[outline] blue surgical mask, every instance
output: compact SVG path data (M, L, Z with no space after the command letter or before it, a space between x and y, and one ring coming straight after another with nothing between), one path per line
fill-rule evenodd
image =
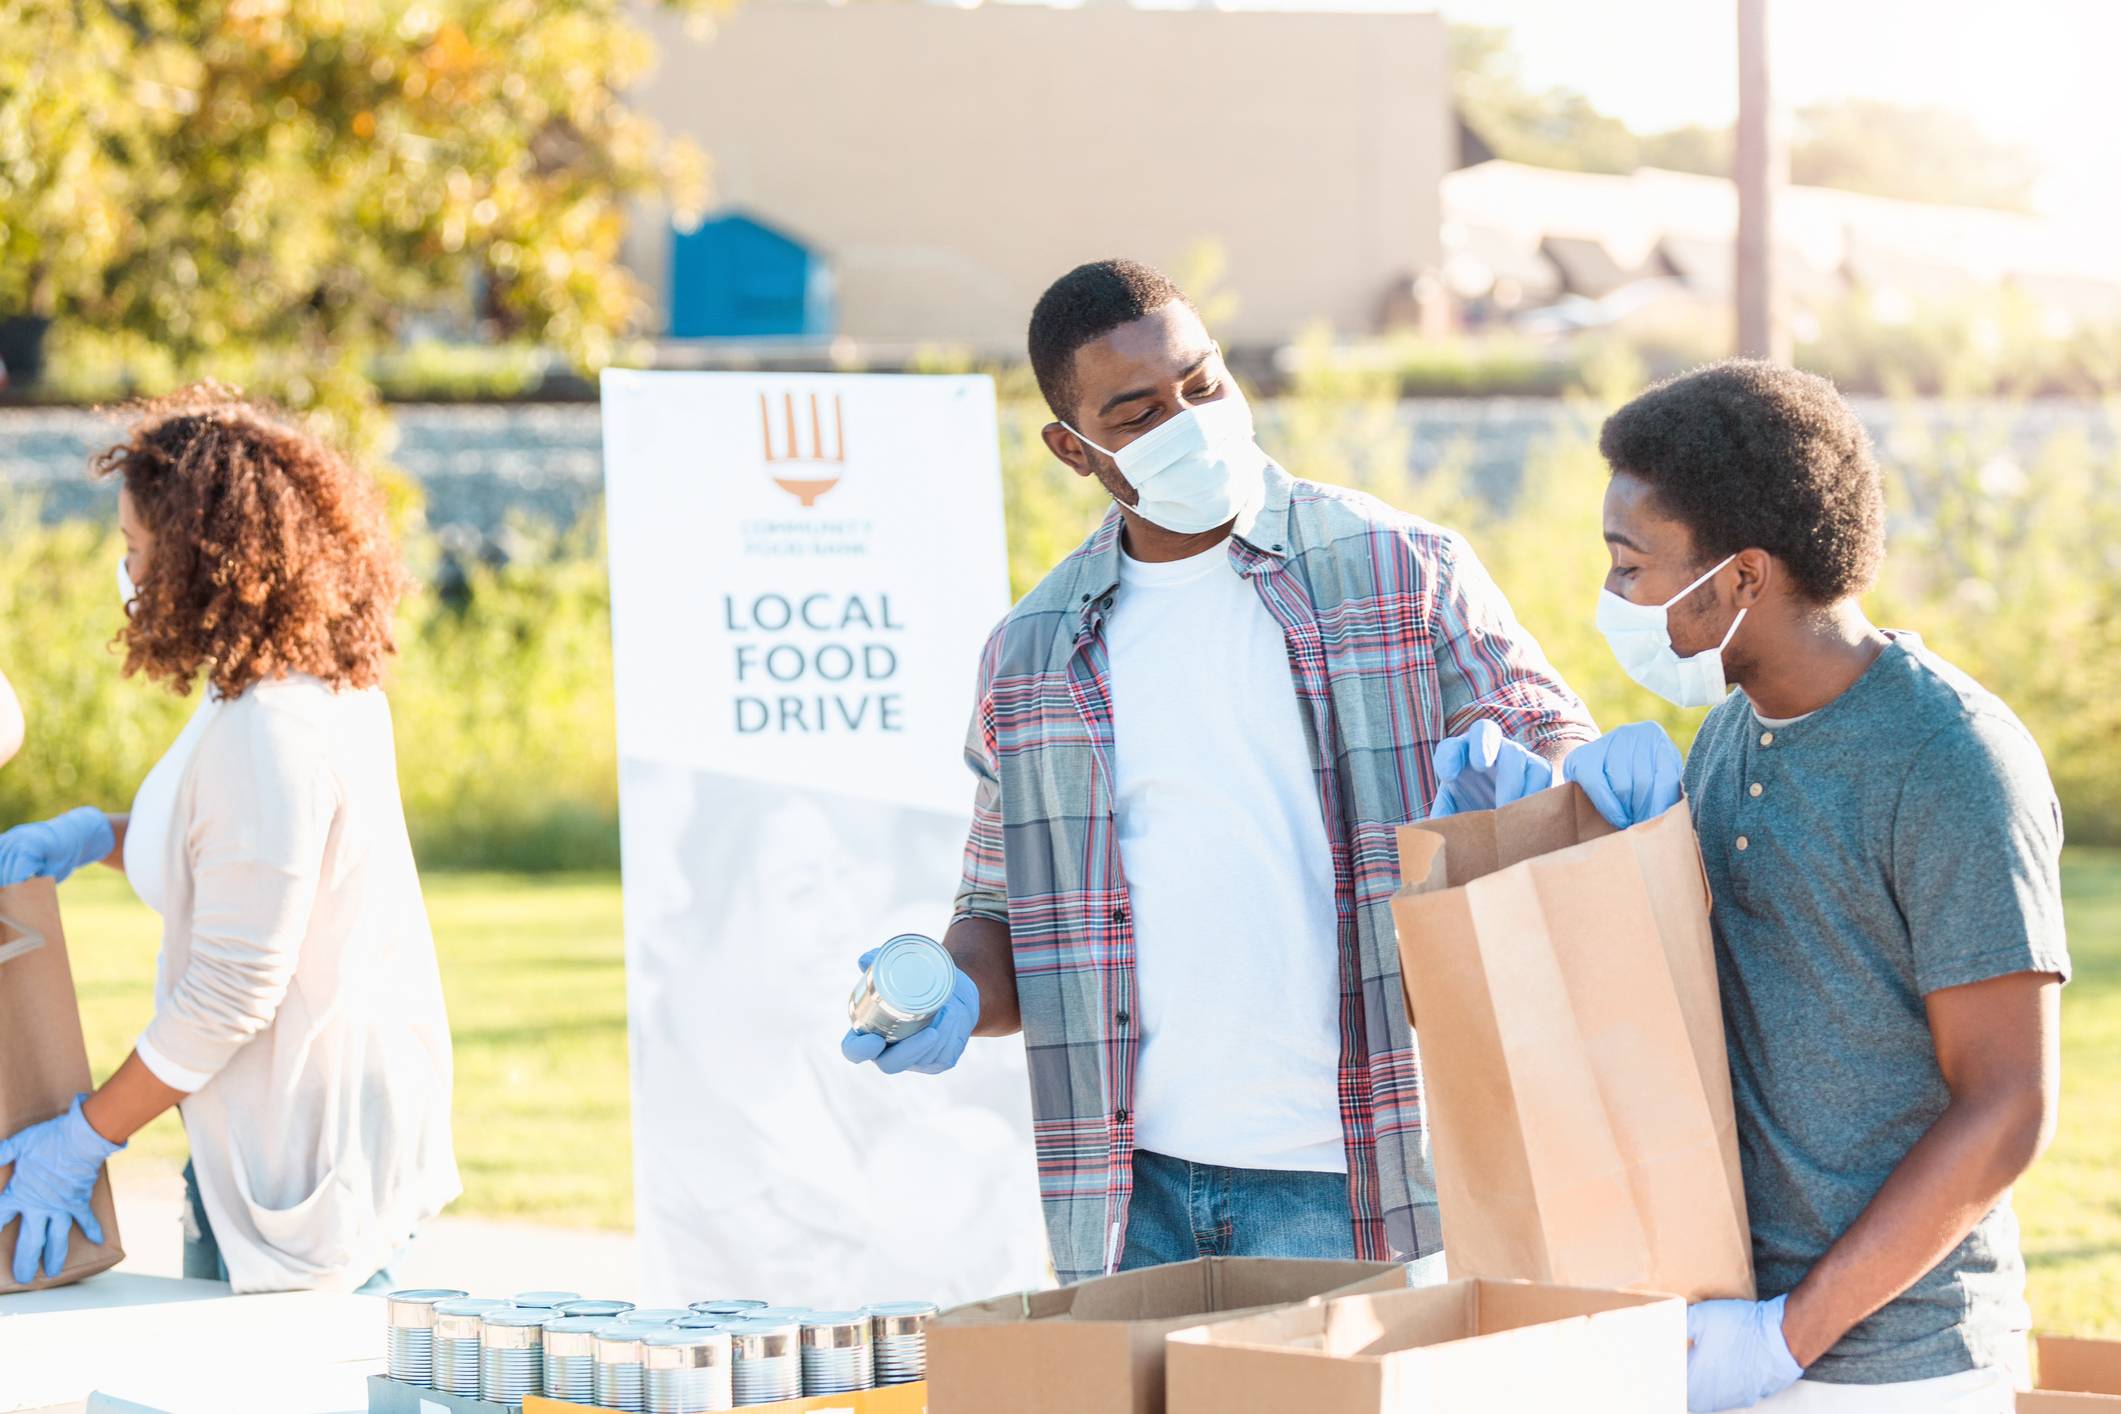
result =
M1735 554L1722 561L1661 605L1638 605L1608 590L1602 590L1595 619L1617 660L1634 682L1679 707L1705 707L1721 701L1728 690L1721 656L1748 612L1741 608L1718 647L1682 658L1673 647L1669 630L1669 609L1687 597L1735 559Z
M1255 508L1263 497L1266 456L1256 443L1250 409L1234 392L1223 398L1191 406L1116 451L1106 450L1070 426L1079 440L1109 456L1140 496L1134 509L1153 524L1178 533L1196 533L1214 529Z

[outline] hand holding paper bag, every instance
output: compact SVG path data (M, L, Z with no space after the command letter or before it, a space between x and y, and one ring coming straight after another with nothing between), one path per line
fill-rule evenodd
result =
M78 1225L89 1242L100 1245L105 1237L90 1204L105 1161L124 1147L98 1135L82 1115L82 1095L77 1095L67 1113L31 1126L0 1141L0 1165L13 1164L14 1172L0 1196L0 1228L20 1218L12 1265L13 1281L24 1286L38 1278L40 1256L45 1277L59 1277L66 1263L72 1226Z
M1420 1052L1442 1218L1454 1273L1666 1292L1694 1299L1753 1296L1750 1244L1708 915L1708 892L1685 806L1619 833L1573 784L1491 811L1405 825L1399 831L1403 887L1393 901L1406 994Z

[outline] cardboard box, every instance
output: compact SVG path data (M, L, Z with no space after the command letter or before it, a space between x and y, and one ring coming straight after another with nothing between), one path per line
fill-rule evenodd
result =
M2097 1411L2121 1414L2121 1342L2045 1336L2035 1339L2036 1389L2017 1398L2019 1414L2093 1414Z
M93 1084L60 918L55 885L42 877L0 891L0 1136L65 1113L76 1094L90 1090ZM77 1226L72 1227L66 1263L57 1277L41 1277L27 1287L13 1283L9 1275L20 1220L0 1229L0 1295L71 1283L116 1266L123 1258L108 1171L99 1176L90 1202L106 1240L92 1245ZM0 1165L0 1186L12 1175L12 1165Z
M930 1406L938 1414L1159 1414L1164 1408L1165 1336L1211 1315L1276 1307L1331 1295L1405 1289L1405 1268L1398 1263L1247 1258L1209 1258L1098 1278L1056 1290L1019 1293L944 1311L928 1328Z
M523 1414L620 1414L616 1411L532 1396L518 1406L459 1396L397 1383L383 1376L370 1376L368 1414L509 1414L519 1406ZM745 1407L757 1414L927 1414L927 1386L923 1381L848 1394L817 1397Z
M1436 1287L1330 1300L1191 1328L1170 1336L1167 1355L1169 1414L1486 1414L1496 1411L1569 1410L1573 1414L1682 1414L1686 1407L1686 1305L1677 1298L1530 1283L1461 1279Z

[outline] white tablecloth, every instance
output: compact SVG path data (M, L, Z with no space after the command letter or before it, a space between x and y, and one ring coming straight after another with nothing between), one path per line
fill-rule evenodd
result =
M308 1292L235 1297L226 1284L113 1272L65 1287L0 1297L0 1414L31 1410L86 1410L96 1414L358 1414L366 1409L365 1376L381 1372L385 1318L381 1297Z

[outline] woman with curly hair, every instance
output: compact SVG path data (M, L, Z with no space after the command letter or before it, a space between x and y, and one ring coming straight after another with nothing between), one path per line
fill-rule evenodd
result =
M116 1074L64 1114L0 1141L0 1162L16 1166L0 1202L0 1225L21 1216L12 1274L23 1283L63 1267L73 1225L101 1241L88 1199L103 1162L158 1113L178 1105L189 1141L184 1274L230 1281L238 1292L304 1288L376 1289L417 1227L460 1193L450 1134L451 1049L433 942L404 821L382 671L393 650L392 613L407 584L373 484L336 452L267 409L210 384L147 405L126 439L98 456L97 473L120 480L124 667L184 695L203 686L198 710L142 784L127 816L88 806L0 834L0 886L40 875L58 880L97 859L120 869L165 925L152 1020Z

